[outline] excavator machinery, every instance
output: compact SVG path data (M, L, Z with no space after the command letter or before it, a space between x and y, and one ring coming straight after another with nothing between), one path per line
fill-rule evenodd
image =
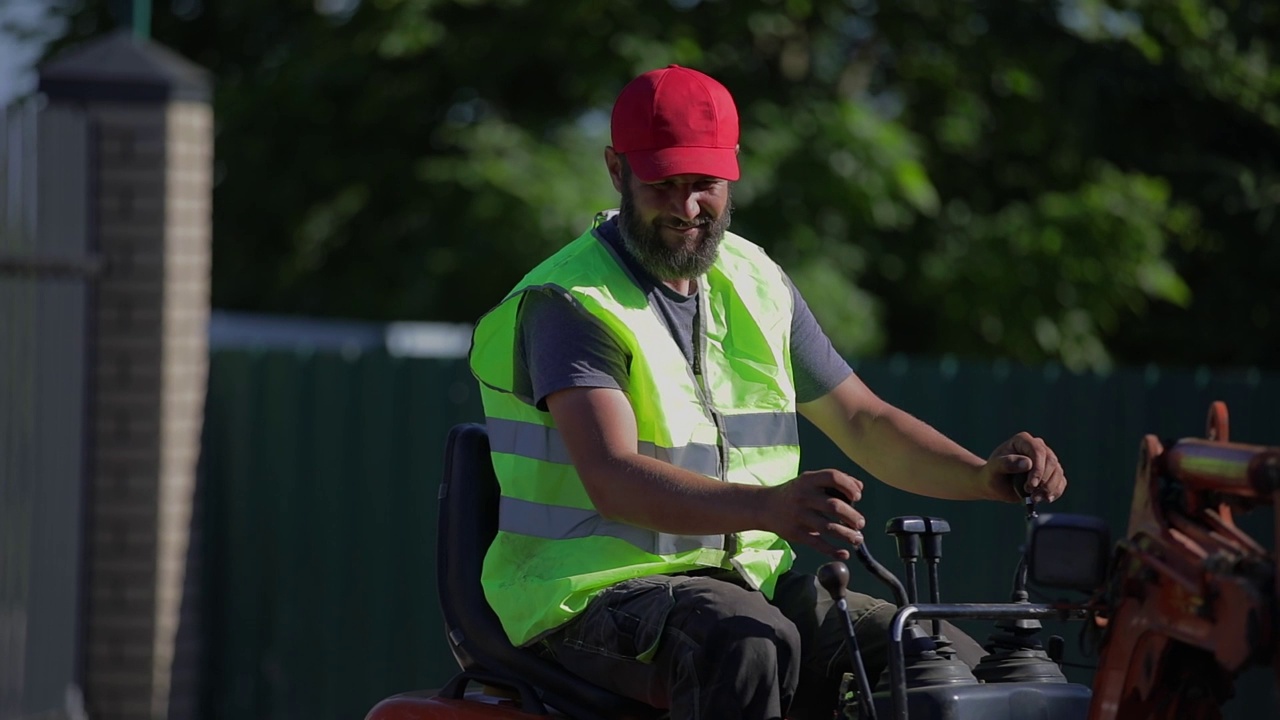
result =
M1251 666L1269 665L1280 689L1280 584L1275 553L1239 527L1234 518L1258 509L1272 514L1280 536L1280 447L1231 443L1226 405L1217 401L1210 406L1206 437L1162 441L1151 434L1142 439L1127 533L1113 545L1106 524L1092 516L1040 513L1027 498L1027 536L1008 602L941 603L937 587L937 567L948 522L936 517L906 516L889 519L885 531L894 538L906 572L901 580L872 557L866 542L854 550L859 565L889 588L899 608L890 627L888 667L881 678L866 677L851 626L845 623L852 666L834 700L836 718L911 720L1208 720L1218 718L1239 674ZM439 586L448 642L462 670L440 690L409 692L382 700L365 720L530 720L549 717L577 720L657 720L666 712L612 694L572 675L545 658L510 645L480 590L481 557L496 531L497 489L483 425L456 426L449 436L441 498L438 555ZM1064 643L1060 637L1040 638L1042 618L1077 621L1096 645L1098 662L1091 686L1068 682L1062 670ZM995 620L985 657L974 669L955 659L938 619ZM842 608L850 569L841 561L819 567L818 581ZM1079 592L1082 602L1030 603L1028 585ZM915 575L921 558L927 569L929 597L919 598Z

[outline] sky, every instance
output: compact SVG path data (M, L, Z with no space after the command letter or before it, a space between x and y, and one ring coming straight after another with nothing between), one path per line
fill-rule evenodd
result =
M20 42L6 32L0 32L0 106L6 105L13 99L29 92L35 87L36 78L33 66L43 49L43 42ZM40 22L48 5L48 0L0 0L0 27L11 22L27 26Z

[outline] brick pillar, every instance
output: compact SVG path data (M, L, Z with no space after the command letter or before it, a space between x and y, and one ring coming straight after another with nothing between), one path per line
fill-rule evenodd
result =
M88 505L86 654L85 689L87 710L94 720L137 720L169 717L171 708L192 709L193 698L171 697L172 677L191 673L182 663L196 660L176 644L182 608L207 370L211 220L212 117L207 80L203 71L158 45L119 33L77 47L40 68L40 89L51 103L83 111L91 127L91 230L105 264L96 292L96 326L91 417L94 427Z

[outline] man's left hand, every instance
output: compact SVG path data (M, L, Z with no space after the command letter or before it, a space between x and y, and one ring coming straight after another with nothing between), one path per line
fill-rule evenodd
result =
M1041 438L1035 437L1026 432L1021 432L1000 445L994 450L981 470L983 476L994 497L1007 502L1021 502L1012 485L1013 476L1026 472L1025 491L1037 502L1053 502L1065 492L1067 481L1064 471L1056 455Z

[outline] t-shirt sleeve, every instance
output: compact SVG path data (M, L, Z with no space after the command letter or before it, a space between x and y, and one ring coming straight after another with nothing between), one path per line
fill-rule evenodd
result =
M575 387L628 389L630 357L619 342L604 326L581 310L562 294L548 289L528 291L523 299L518 316L518 351L517 366L524 372L517 372L518 392L534 399L538 409L546 410L546 398L557 391Z
M847 362L834 348L830 340L813 315L811 310L788 276L786 281L791 290L794 302L790 351L797 394L797 402L802 403L817 400L832 390L852 374L852 369Z

